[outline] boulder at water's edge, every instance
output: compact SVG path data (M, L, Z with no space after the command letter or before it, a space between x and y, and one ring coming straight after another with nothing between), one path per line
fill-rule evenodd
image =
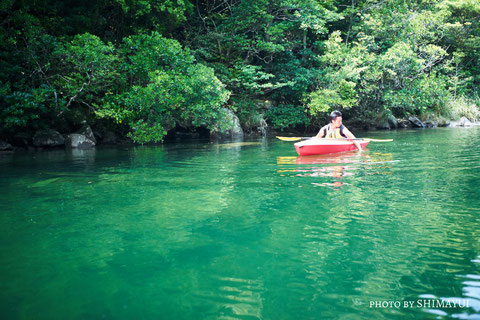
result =
M4 141L0 141L0 151L6 151L13 150L12 146L8 143Z
M97 141L92 130L90 126L86 124L84 124L80 130L76 133L84 135L87 138L92 141L93 141L96 145Z
M86 149L95 146L95 142L94 142L85 136L85 135L75 133L67 136L65 143L67 147L74 148Z
M471 121L464 116L458 121L457 125L459 126L468 127L469 127L473 125Z
M213 129L211 132L212 136L216 138L225 138L229 137L234 138L240 138L244 135L242 127L241 127L239 118L235 114L234 112L228 109L224 109L225 115L223 119L218 121L221 122L227 127L226 131L222 132L218 129Z
M33 145L37 147L53 147L62 146L65 144L65 140L63 136L58 132L54 130L50 129L44 129L46 130L41 130L37 131L33 137Z
M425 128L426 126L423 122L418 119L417 117L412 116L407 119L412 123L414 127L421 128Z

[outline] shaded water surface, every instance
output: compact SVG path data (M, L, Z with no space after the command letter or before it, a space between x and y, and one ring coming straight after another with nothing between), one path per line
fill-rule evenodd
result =
M271 139L262 139L214 144L204 141L171 144L155 147L109 148L81 151L56 151L0 155L0 318L5 319L417 319L480 319L480 127L466 129L439 129L368 133L371 138L394 138L390 143L370 143L366 151L324 156L297 157L292 143Z

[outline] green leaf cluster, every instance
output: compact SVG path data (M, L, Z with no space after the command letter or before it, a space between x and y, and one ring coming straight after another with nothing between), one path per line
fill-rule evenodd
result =
M120 51L125 59L122 67L127 76L127 84L122 91L105 97L102 104L97 106L96 114L100 117L110 118L119 123L128 124L131 129L130 135L134 141L141 143L152 141L161 141L167 130L179 125L186 128L203 126L211 129L222 115L222 107L228 99L229 93L215 76L213 70L201 64L195 63L194 57L188 51L183 49L177 41L165 38L156 32L149 35L138 35L129 37L125 39Z
M307 126L309 121L305 114L303 106L285 105L279 105L269 109L266 113L266 117L273 124L274 128L278 129L283 130L290 127L303 126Z
M383 115L405 116L434 114L445 116L462 113L476 115L473 111L457 112L452 110L474 110L480 94L480 8L476 0L358 1L276 0L208 1L171 0L108 0L97 2L63 0L25 1L1 1L0 10L0 135L12 134L16 131L33 131L46 127L72 129L84 120L106 124L142 143L161 140L169 130L179 126L191 130L201 127L216 131L228 129L230 111L236 112L244 129L252 130L266 119L273 128L313 127L324 121L325 113L335 109L347 110L349 116L368 121Z

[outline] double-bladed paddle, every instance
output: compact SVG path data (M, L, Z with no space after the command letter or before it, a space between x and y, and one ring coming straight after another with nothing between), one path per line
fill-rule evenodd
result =
M392 139L380 139L362 138L323 138L321 139L334 140L347 140L351 141L356 140L361 141L382 142L390 142L394 140ZM288 137L276 136L277 139L284 141L295 141L312 139L314 137Z

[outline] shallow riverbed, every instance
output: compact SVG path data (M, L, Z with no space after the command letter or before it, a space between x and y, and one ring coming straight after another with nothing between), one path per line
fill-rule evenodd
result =
M297 157L292 142L283 142L272 138L220 143L194 141L153 147L101 148L90 150L64 150L0 155L0 318L5 319L442 319L480 319L480 127L367 133L370 138L394 138L390 143L371 142L365 151L325 156Z

